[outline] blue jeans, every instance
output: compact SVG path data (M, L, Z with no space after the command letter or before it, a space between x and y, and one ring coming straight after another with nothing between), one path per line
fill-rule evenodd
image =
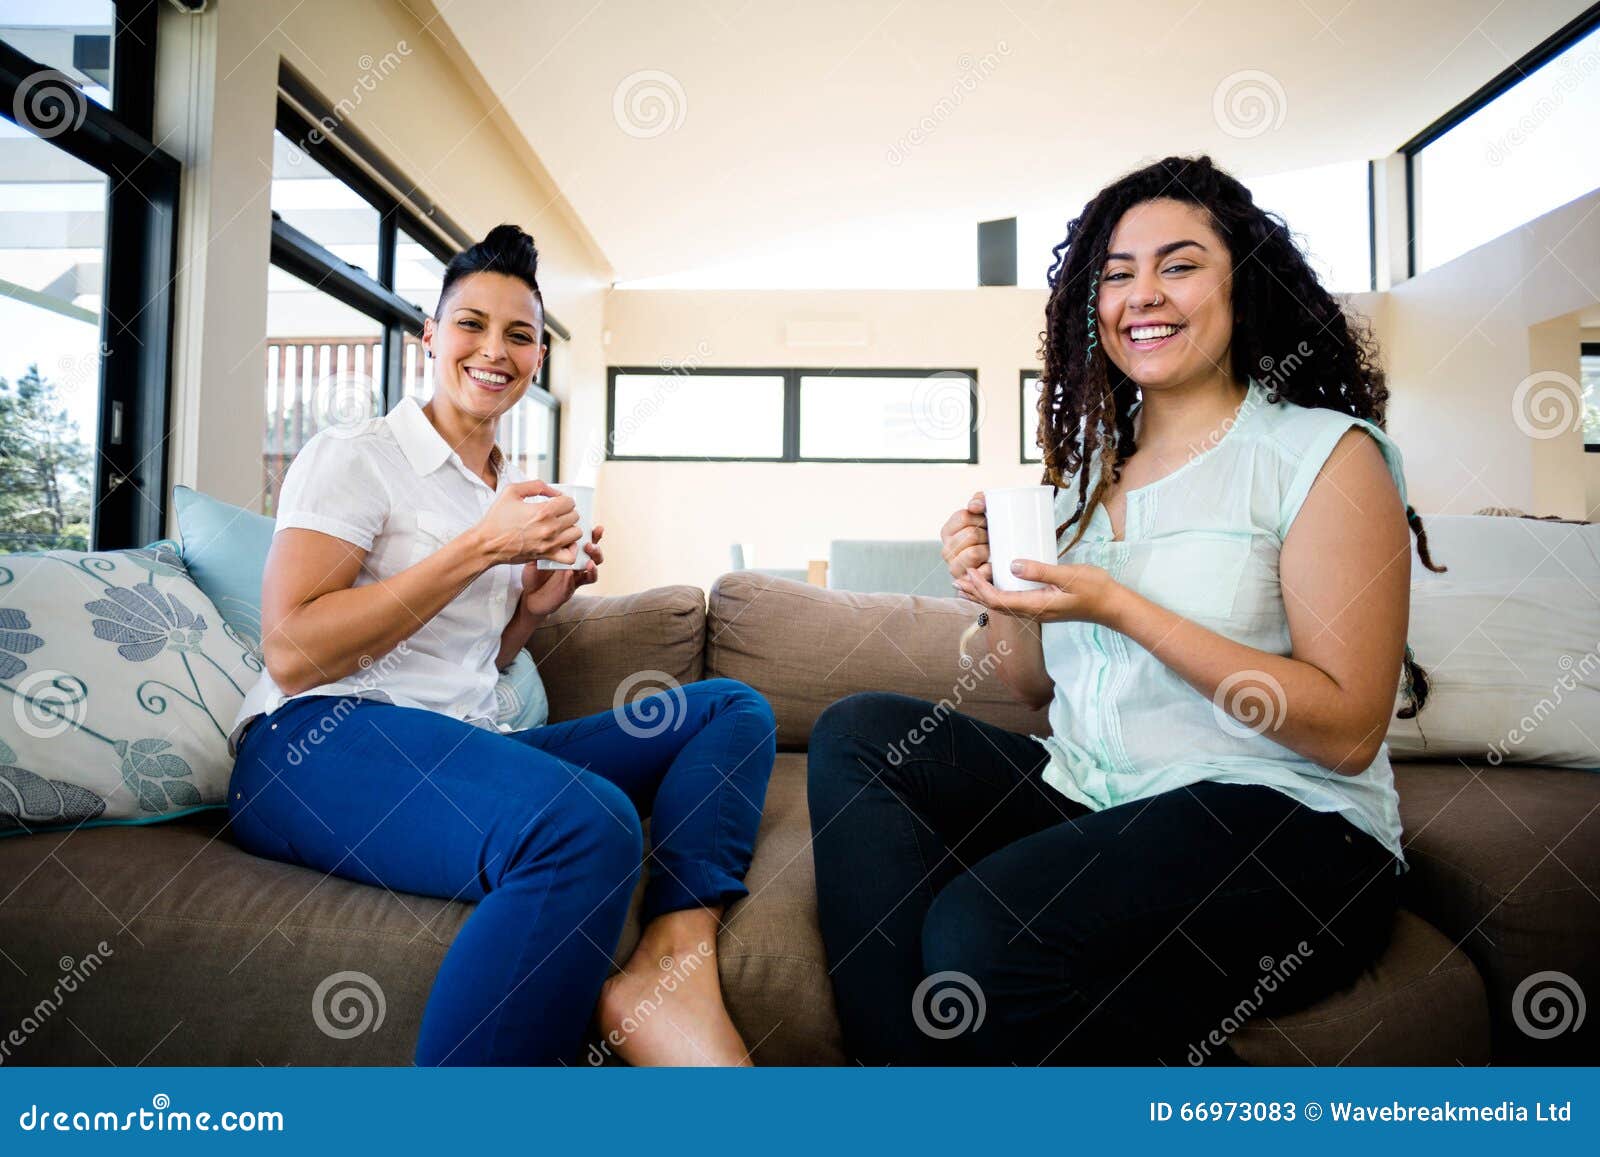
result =
M1240 1019L1301 1008L1349 984L1382 953L1399 899L1393 854L1338 813L1316 812L1269 786L1207 782L1093 812L1043 782L1046 751L1031 739L903 695L869 692L842 699L821 714L810 737L808 786L821 925L847 1048L852 1058L867 1064L1238 1064L1223 1042Z
M775 754L775 723L767 701L743 683L719 678L640 698L624 708L516 733L493 733L440 713L345 697L315 696L291 700L250 727L240 745L229 788L229 810L237 843L248 852L398 891L478 901L440 966L424 1015L414 1058L419 1065L548 1065L575 1058L612 960L641 869L641 816L652 816L652 857L642 919L685 908L723 904L746 894L744 883Z

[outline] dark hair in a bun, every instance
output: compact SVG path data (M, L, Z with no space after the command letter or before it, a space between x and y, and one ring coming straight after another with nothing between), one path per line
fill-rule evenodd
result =
M457 282L470 274L482 272L500 273L523 281L531 290L538 305L540 326L543 326L544 308L541 294L537 281L538 252L532 237L515 224L501 224L492 229L482 240L455 255L447 265L443 276L436 315Z

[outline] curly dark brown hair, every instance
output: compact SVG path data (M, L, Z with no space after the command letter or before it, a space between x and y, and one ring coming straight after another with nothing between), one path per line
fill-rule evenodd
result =
M1046 484L1077 493L1076 508L1058 530L1058 538L1077 525L1067 549L1082 535L1107 483L1119 481L1123 464L1135 452L1134 417L1138 388L1099 348L1096 313L1098 282L1113 231L1126 211L1140 203L1163 198L1199 206L1227 247L1233 264L1231 374L1240 383L1274 368L1266 400L1332 409L1383 426L1388 392L1375 338L1367 321L1347 314L1319 281L1281 218L1256 206L1248 189L1206 157L1173 156L1134 171L1102 189L1069 224L1065 239L1053 249L1045 330L1041 333L1042 381L1039 430ZM1407 704L1397 715L1411 719L1427 700L1429 682L1407 646L1404 660ZM1448 569L1432 563L1421 517L1408 505L1405 512L1423 565L1436 573ZM1097 456L1109 463L1092 495L1089 488Z

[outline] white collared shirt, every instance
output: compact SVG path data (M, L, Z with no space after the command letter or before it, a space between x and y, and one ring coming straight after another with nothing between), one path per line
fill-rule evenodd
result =
M498 470L495 490L465 466L413 399L406 398L388 414L349 428L327 428L313 436L291 463L280 492L275 531L299 527L338 537L368 552L353 587L385 581L428 556L481 520L499 492L522 478L495 446L490 455ZM299 695L352 695L437 711L493 729L496 710L497 657L502 632L514 613L522 588L520 564L492 565L398 647L349 677L308 689ZM233 748L246 723L290 700L264 670L244 701L229 738Z

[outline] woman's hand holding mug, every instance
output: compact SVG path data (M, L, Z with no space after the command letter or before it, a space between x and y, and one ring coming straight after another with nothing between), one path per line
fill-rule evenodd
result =
M533 480L510 484L497 497L477 526L494 563L531 563L541 556L565 563L576 561L574 545L583 537L575 501L543 481ZM527 502L530 497L542 497L545 501Z
M986 578L990 578L988 535L983 491L975 493L966 505L953 513L941 529L942 555L949 567L953 579L964 579L970 570L976 570Z
M522 571L523 589L522 610L529 615L541 617L551 614L568 600L579 586L596 582L598 565L603 562L603 553L598 545L603 533L603 526L595 525L590 540L583 548L590 561L581 569L539 569L535 562L527 564Z

